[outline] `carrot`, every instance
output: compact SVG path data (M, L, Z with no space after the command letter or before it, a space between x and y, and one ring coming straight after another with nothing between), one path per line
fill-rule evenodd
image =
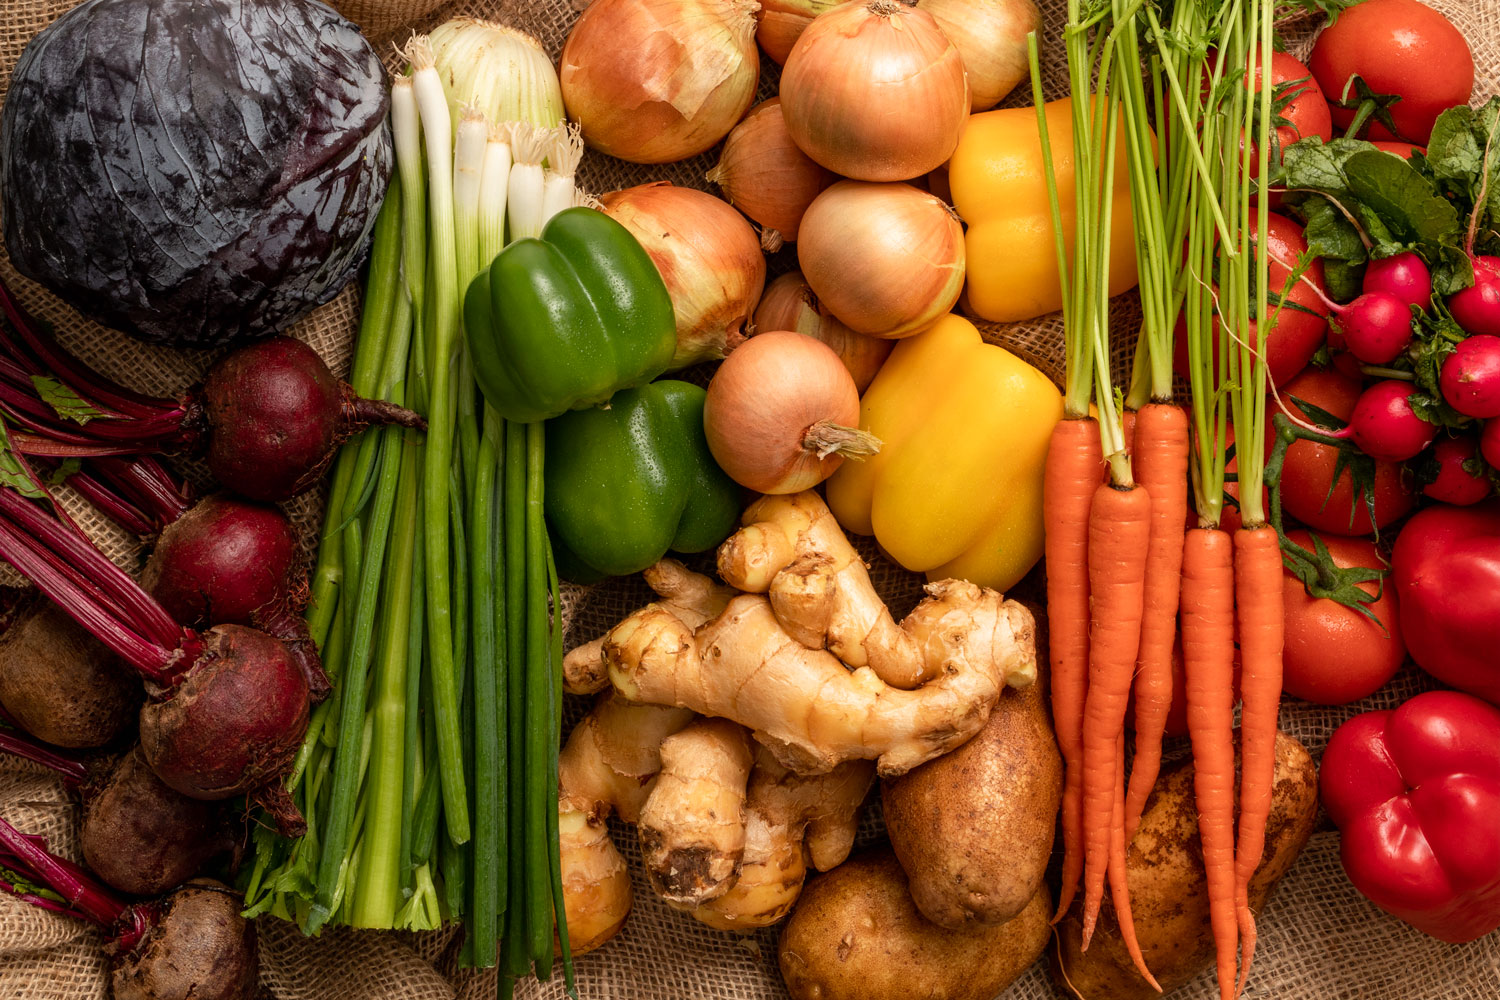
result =
M1162 739L1172 700L1172 649L1175 641L1184 535L1187 513L1188 419L1184 410L1172 404L1151 402L1139 410L1135 424L1134 467L1136 478L1151 497L1151 522L1140 645L1135 682L1135 717L1136 751L1125 803L1124 836L1128 846L1160 769Z
M1104 889L1110 845L1118 743L1123 724L1139 645L1146 561L1149 543L1151 499L1145 490L1138 486L1098 486L1089 516L1089 585L1092 604L1087 691L1083 719L1083 765L1084 899L1082 945L1086 951L1096 923Z
M1275 745L1281 691L1284 617L1281 555L1276 531L1267 525L1241 529L1235 533L1235 584L1242 671L1241 778L1239 822L1235 859L1236 909L1239 917L1242 953L1238 991L1248 977L1256 943L1255 920L1248 899L1248 883L1261 862L1274 783Z
M1182 641L1186 680L1187 712L1195 769L1195 792L1221 1000L1233 1000L1239 935L1235 904L1234 825L1235 767L1233 747L1233 650L1234 596L1233 542L1228 534L1217 529L1196 528L1185 533L1181 591Z
M1124 735L1122 730L1117 740L1117 762L1108 872L1112 900L1122 939L1135 966L1147 982L1158 992L1163 991L1145 962L1134 927L1129 897L1126 838L1123 824L1125 800Z
M1062 887L1054 923L1067 912L1083 869L1081 796L1082 754L1082 723L1087 682L1089 638L1088 520L1103 464L1098 426L1092 417L1064 419L1056 425L1051 439L1044 475L1045 548L1052 703L1056 733L1065 764L1065 783L1062 810L1064 854Z

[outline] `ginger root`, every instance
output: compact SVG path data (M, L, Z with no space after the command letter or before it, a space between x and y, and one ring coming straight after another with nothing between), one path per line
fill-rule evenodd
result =
M675 905L694 906L725 894L736 879L746 841L745 793L753 761L751 743L744 728L728 720L704 718L693 722L660 743L661 772L640 814L638 830L643 858L652 886L662 898Z
M630 703L613 695L603 698L573 730L559 757L559 848L568 938L573 955L581 954L599 947L621 929L632 904L630 878L624 862L610 838L606 820L612 810L629 822L637 822L661 765L659 749L664 739L688 725L696 717L688 710Z
M810 491L788 496L768 495L753 503L742 516L744 526L721 545L718 554L718 572L729 585L747 593L766 593L776 616L788 634L809 649L827 649L851 668L869 666L886 684L905 689L916 688L931 678L933 667L911 635L900 628L873 588L866 566L819 495Z
M658 604L668 609L681 620L694 627L718 615L736 594L734 590L717 583L707 576L689 571L681 562L667 557L642 572L646 582L661 599ZM610 686L602 654L604 636L570 650L563 658L563 686L568 693L578 695L594 694Z
M869 667L850 671L833 653L807 648L785 632L766 598L747 594L734 598L720 615L695 630L658 604L631 614L605 638L604 653L614 688L629 701L676 706L741 723L787 767L802 774L821 774L848 760L877 759L881 776L896 776L963 743L983 726L1003 684L1022 688L1036 680L1034 621L1025 607L967 582L948 580L927 585L928 595L900 625L924 655L934 679L911 691L889 687Z
M869 761L849 761L820 776L802 776L783 767L764 746L757 751L749 787L744 849L739 876L728 892L689 911L703 923L720 930L747 930L772 925L789 913L801 892L809 864L818 871L827 871L842 863L850 853L857 830L859 808L874 779L874 768Z

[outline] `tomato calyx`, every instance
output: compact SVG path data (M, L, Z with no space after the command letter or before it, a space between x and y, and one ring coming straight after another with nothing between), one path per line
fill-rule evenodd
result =
M1355 114L1344 134L1346 138L1358 138L1359 134L1372 119L1387 129L1391 135L1399 137L1406 141L1395 124L1390 109L1402 100L1401 95L1377 93L1357 74L1352 74L1347 80L1342 94L1329 102L1332 106L1345 110L1354 110Z
M1382 597L1385 577L1390 573L1388 565L1381 568L1361 567L1342 568L1336 565L1328 548L1319 535L1308 531L1314 547L1311 552L1278 532L1284 567L1301 581L1307 594L1312 598L1332 600L1359 613L1381 628L1385 637L1389 638L1390 632L1371 608ZM1360 583L1377 583L1374 594L1363 588Z

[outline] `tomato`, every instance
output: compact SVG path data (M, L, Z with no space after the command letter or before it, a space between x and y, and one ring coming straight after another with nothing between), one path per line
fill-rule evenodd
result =
M1346 466L1329 493L1340 452L1338 448L1300 439L1287 449L1280 490L1283 509L1288 516L1321 533L1349 536L1365 535L1400 518L1411 510L1416 500L1403 481L1401 468L1397 463L1376 462L1370 492L1374 499L1375 519L1373 526L1364 496L1355 506L1353 471ZM1361 382L1334 370L1309 369L1280 389L1284 400L1297 416L1302 416L1289 396L1319 408L1342 420L1348 419L1361 392Z
M1419 152L1425 155L1427 151L1425 147L1406 142L1383 140L1372 140L1372 145L1380 150L1393 153L1409 160L1413 154Z
M1406 656L1394 586L1380 586L1377 581L1359 584L1360 589L1380 597L1366 606L1380 624L1333 599L1312 597L1300 579L1284 567L1285 644L1283 689L1287 694L1319 704L1342 705L1365 698L1385 685L1396 673ZM1336 568L1364 567L1382 570L1385 565L1375 545L1367 540L1320 535ZM1315 550L1311 534L1303 530L1288 531L1288 538L1311 553Z
M1466 435L1458 437L1442 437L1431 448L1431 457L1436 466L1436 477L1424 486L1422 492L1431 499L1457 506L1466 506L1480 502L1492 494L1493 488L1485 468L1485 463L1479 458L1479 441L1475 436ZM1476 472L1465 467L1477 463Z
M1308 67L1288 53L1274 51L1271 63L1272 87L1277 99L1292 97L1280 114L1288 123L1276 129L1281 149L1303 138L1319 136L1327 143L1333 136L1331 112L1325 95ZM1262 81L1260 68L1256 67L1255 73L1249 83L1252 92L1259 93ZM1252 160L1252 170L1258 174L1258 158ZM1283 85L1288 85L1283 93L1275 93ZM1302 81L1293 85L1290 81Z
M1344 11L1317 38L1307 65L1332 104L1332 122L1344 131L1353 121L1359 104L1359 90L1350 80L1357 75L1374 94L1400 98L1389 105L1390 117L1396 127L1396 136L1372 117L1367 132L1372 139L1400 139L1424 146L1428 142L1436 119L1447 108L1468 103L1474 85L1475 71L1471 49L1459 30L1439 12L1415 0L1366 0Z
M1292 269L1308 249L1302 227L1287 217L1273 213L1269 217L1267 248L1271 258L1269 269L1271 289L1282 291L1285 301L1267 338L1268 375L1273 384L1280 386L1305 368L1324 341L1329 310L1309 281L1319 290L1325 289L1322 262L1316 259L1298 280L1292 280ZM1184 324L1179 320L1175 341L1174 366L1177 373L1187 378L1188 358ZM1257 226L1256 214L1251 214L1251 233L1253 239ZM1252 321L1249 332L1256 337L1256 324Z

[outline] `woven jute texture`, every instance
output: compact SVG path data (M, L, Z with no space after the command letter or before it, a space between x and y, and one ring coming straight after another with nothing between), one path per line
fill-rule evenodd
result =
M1352 889L1339 864L1337 835L1324 816L1310 844L1263 914L1255 973L1246 996L1301 1000L1488 1000L1500 995L1500 934L1463 947L1438 943L1377 910ZM774 929L743 938L715 932L657 902L641 872L634 837L618 824L614 833L635 873L635 909L623 932L603 949L578 960L579 988L584 997L739 1000L779 1000L786 995L776 968ZM283 1000L475 1000L494 995L494 975L457 970L458 937L453 931L418 936L335 930L309 941L287 923L261 920L263 996ZM94 930L0 896L0 999L17 1000L91 1000L107 995L105 962ZM140 390L173 394L199 376L212 357L147 347L85 321L33 284L18 278L0 253L0 270L28 308L54 324L63 343L106 373ZM461 0L449 6L429 0L345 0L340 7L388 54L392 43L458 13L493 18L533 33L555 57L585 0ZM76 858L77 808L58 782L30 766L0 762L0 814L27 833L43 833L60 853ZM1285 699L1281 725L1318 755L1339 723L1362 710L1392 707L1431 684L1410 666L1384 690L1362 704L1329 710ZM1428 0L1458 24L1474 48L1479 72L1476 99L1500 92L1500 0ZM643 583L627 579L591 589L570 588L564 598L570 645L592 637L648 598ZM624 164L591 152L584 161L580 183L596 193L660 178L702 188L713 152L683 163L650 168ZM56 0L0 0L0 99L20 50L36 32L73 4ZM290 332L315 346L338 371L345 369L356 324L358 296L350 289ZM1057 379L1061 373L1061 322L1056 316L985 331ZM899 615L912 607L920 584L862 543L877 586ZM1058 44L1065 3L1045 0L1044 68L1048 99L1066 94L1066 76ZM1128 296L1115 303L1116 367L1122 368L1140 312ZM1041 962L1004 993L1006 1000L1042 1000L1056 995ZM83 521L122 565L138 566L139 545L86 516ZM290 511L308 539L315 529L318 501L310 497ZM532 1000L562 998L561 984L522 984L519 994ZM1217 995L1209 973L1174 995L1204 1000ZM1292 51L1304 54L1310 41L1305 21L1286 26ZM868 805L860 841L880 838L879 811ZM775 94L777 66L763 59L761 96ZM771 261L773 274L796 265L790 249ZM1016 592L1036 594L1040 575L1033 574Z

